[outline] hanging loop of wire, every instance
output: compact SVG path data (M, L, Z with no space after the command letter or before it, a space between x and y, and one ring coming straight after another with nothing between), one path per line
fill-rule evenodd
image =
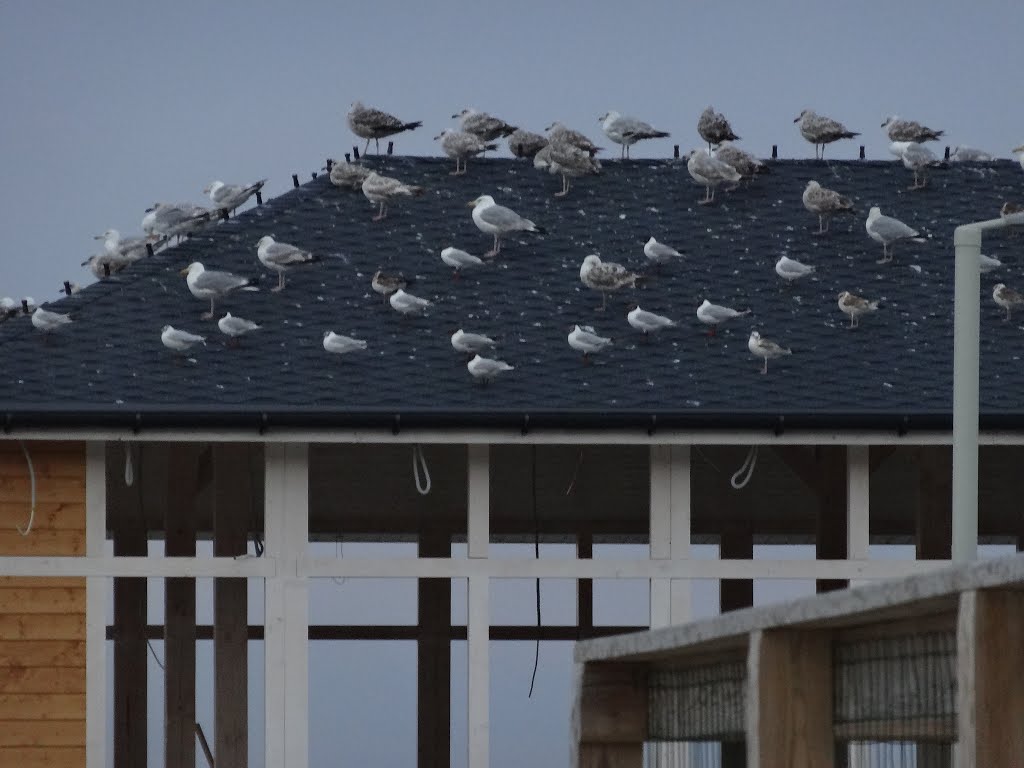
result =
M428 495L431 489L431 480L429 471L425 457L421 446L417 444L413 446L413 473L417 491L422 495Z
M34 467L30 454L23 441L18 441L27 463L30 477L30 492L31 496L30 507L30 512L27 524L23 529L20 525L16 525L16 529L21 536L27 537L31 531L33 526L37 503L36 478Z
M758 446L751 447L743 463L740 467L730 478L730 484L734 489L739 490L743 488L749 483L756 464L758 452Z

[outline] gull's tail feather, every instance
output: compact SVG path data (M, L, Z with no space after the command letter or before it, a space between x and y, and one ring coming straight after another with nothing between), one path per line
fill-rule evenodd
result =
M422 121L416 121L414 122L406 123L401 126L401 131L413 130L422 126L423 125Z

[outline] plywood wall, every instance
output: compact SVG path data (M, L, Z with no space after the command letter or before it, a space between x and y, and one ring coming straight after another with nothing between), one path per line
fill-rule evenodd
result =
M0 765L27 768L81 768L85 763L85 579L69 578L17 578L0 575ZM23 537L16 528L27 524L30 508L30 477L26 460L18 441L0 441L0 555L85 555L85 447L83 443L25 442L36 474L36 512L32 531Z

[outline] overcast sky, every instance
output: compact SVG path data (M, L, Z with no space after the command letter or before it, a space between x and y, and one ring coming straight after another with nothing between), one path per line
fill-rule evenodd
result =
M0 231L0 296L54 298L63 279L92 280L79 263L97 249L92 236L110 227L135 234L145 208L156 201L202 201L201 189L213 178L233 182L269 177L270 196L287 189L294 171L306 178L329 155L340 156L355 143L343 120L349 104L358 99L425 126L395 139L398 153L436 154L433 136L453 123L448 116L470 104L537 131L557 118L601 140L597 117L610 108L639 116L673 135L637 149L636 156L669 156L673 145L697 146L696 118L708 103L727 114L747 149L765 156L776 143L783 158L812 154L791 121L805 106L835 117L864 136L829 147L830 157L854 157L861 142L871 158L885 157L887 142L879 125L892 112L946 130L949 143L977 146L1003 157L1024 140L1024 104L1014 86L1024 60L1018 36L1019 5L1010 2L730 3L554 3L538 0L496 4L442 0L424 5L381 0L359 3L206 3L183 0L157 6L128 2L50 3L0 2Z

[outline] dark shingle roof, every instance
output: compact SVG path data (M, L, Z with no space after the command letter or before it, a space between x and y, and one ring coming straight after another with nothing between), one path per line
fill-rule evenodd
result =
M46 346L25 317L0 324L0 417L14 423L98 424L120 422L211 423L319 425L415 423L449 426L494 423L579 425L647 424L714 427L767 425L784 416L786 426L944 426L949 424L952 381L952 231L957 224L995 217L1003 200L1020 200L1024 179L1018 166L1006 162L934 172L928 190L909 192L910 174L896 162L775 161L770 174L720 197L714 207L695 204L703 194L678 161L607 162L603 176L577 180L568 199L552 198L559 181L520 161L472 161L467 177L451 178L449 161L392 157L376 160L385 173L428 188L427 196L398 204L383 223L371 222L373 210L361 194L339 191L324 175L50 307L75 313L76 322ZM995 282L1024 286L1020 239L998 233L983 248L1005 265L982 279L982 409L986 423L1009 425L1024 416L1024 338L1020 321L1003 322L989 295ZM242 274L258 274L255 243L264 233L321 254L323 263L291 271L285 292L264 291L235 294L217 306L265 326L236 349L225 348L214 321L199 321L206 304L192 297L178 271L192 261ZM492 243L474 227L466 202L485 192L547 228L549 234L512 237L495 263L455 281L437 254L449 244L480 254ZM578 267L589 252L643 271L642 245L650 235L685 252L687 258L610 300L608 313L596 312L601 297L580 285ZM475 386L448 338L459 327L499 338L499 356L517 368L489 387ZM436 302L428 317L403 320L369 286L376 267L417 276L411 292ZM927 244L897 244L894 264L877 265L882 249L864 234L864 217L872 204L927 234ZM834 220L830 237L811 237L818 221L801 207L801 192L810 178L854 198L858 215ZM754 312L707 343L694 311L703 297ZM572 323L591 324L617 343L586 368L565 341ZM681 322L647 345L626 323L627 304L633 302ZM763 377L745 345L751 328L794 349ZM210 337L183 366L158 341L166 323ZM841 289L883 300L884 307L850 331L835 302ZM370 349L338 359L320 347L325 328L365 338ZM818 274L789 288L775 276L772 265L783 253L817 267Z

